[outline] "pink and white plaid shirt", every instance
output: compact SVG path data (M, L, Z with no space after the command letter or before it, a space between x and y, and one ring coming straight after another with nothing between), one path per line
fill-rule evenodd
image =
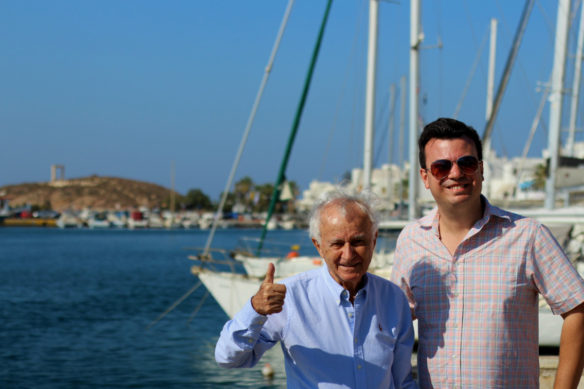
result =
M544 297L555 314L565 313L584 302L584 282L548 229L537 221L504 211L491 205L483 198L486 204L484 216L473 226L452 256L439 238L437 208L427 216L406 226L398 237L391 280L403 288L418 319L418 373L420 388L539 388L538 333L538 292Z

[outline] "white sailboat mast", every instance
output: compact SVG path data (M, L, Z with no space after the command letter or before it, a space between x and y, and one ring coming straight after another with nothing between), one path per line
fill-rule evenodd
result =
M409 203L408 216L410 220L416 219L420 216L417 202L419 190L418 175L419 163L417 157L418 117L418 99L419 77L419 46L422 40L420 29L420 0L411 0L410 19L410 65L409 98L409 157L410 161L409 178L409 188L408 199Z
M404 178L403 172L405 171L404 150L405 117L406 101L406 76L400 76L400 109L399 126L398 149L398 163L400 175L399 178L399 217L402 218L403 216L404 191L403 184Z
M393 159L394 140L395 114L396 85L391 83L390 88L388 130L388 164L391 164ZM388 204L391 203L394 198L394 194L391 186L394 176L390 167L387 177L387 188Z
M492 18L490 22L490 40L488 66L487 87L486 106L485 117L487 126L493 112L494 90L495 66L496 52L497 28L498 23L496 19ZM483 145L483 159L489 162L492 160L491 156L495 154L491 150L491 140L489 136L485 141ZM487 178L487 183L491 172L491 166L486 163L484 173ZM485 185L483 189L487 197L490 197L490 185Z
M363 168L364 172L363 179L363 189L366 190L370 189L371 183L373 141L375 109L375 89L376 75L377 53L378 21L378 16L379 0L370 0L369 17L368 58L367 67L366 90L365 120L364 137L364 161Z
M555 205L556 190L555 186L556 178L556 173L559 163L560 133L561 127L562 97L565 67L570 8L570 0L559 0L558 4L557 19L554 53L554 59L550 97L550 127L548 141L548 150L550 155L549 172L546 184L546 191L545 208L550 209L554 209Z
M495 65L496 50L497 30L498 23L496 19L492 18L490 25L490 37L489 60L487 88L486 115L486 122L490 119L492 112L493 105L494 87Z

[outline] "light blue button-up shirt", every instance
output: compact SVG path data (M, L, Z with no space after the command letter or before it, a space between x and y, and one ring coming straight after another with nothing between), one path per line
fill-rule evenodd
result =
M254 311L250 300L234 318L226 323L216 346L215 357L220 367L253 367L265 352L279 341L284 354L288 388L417 388L411 374L411 356L414 338L410 309L406 297L396 285L378 276L367 274L365 285L358 291L353 304L349 301L349 293L330 276L327 266L299 274L281 282L287 286L285 301L282 312L265 316Z

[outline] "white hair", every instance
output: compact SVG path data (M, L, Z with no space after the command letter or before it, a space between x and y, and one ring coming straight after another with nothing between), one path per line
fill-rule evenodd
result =
M376 210L376 206L379 201L376 195L369 191L363 191L359 193L342 188L338 188L324 193L314 205L309 218L309 234L311 238L316 240L320 245L321 241L320 227L321 221L321 212L325 207L334 202L338 203L342 213L346 212L347 206L351 204L357 205L368 217L372 226L372 233L375 234L378 230L378 216Z

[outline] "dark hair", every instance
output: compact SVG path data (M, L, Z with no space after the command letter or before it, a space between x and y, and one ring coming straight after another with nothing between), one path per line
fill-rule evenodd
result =
M479 161L482 161L482 144L479 136L475 129L458 120L447 118L440 118L425 126L418 140L420 168L425 168L426 163L425 150L426 144L432 139L455 139L465 137L469 138L474 143Z

